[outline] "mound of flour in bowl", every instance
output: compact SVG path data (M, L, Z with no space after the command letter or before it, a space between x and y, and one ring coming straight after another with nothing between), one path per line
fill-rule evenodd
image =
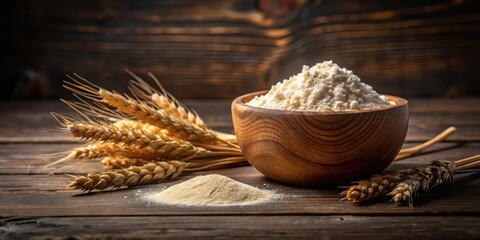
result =
M304 66L302 72L274 85L267 94L261 96L257 96L245 104L257 107L282 110L305 111L331 112L335 111L354 111L387 107L395 103L387 100L385 96L379 94L373 90L371 86L361 82L360 78L353 74L352 71L340 67L331 61L325 61L322 63L317 63L314 67Z
M148 195L146 199L153 202L170 205L201 206L236 206L258 204L274 200L277 196L276 194L270 191L261 190L252 186L242 183L221 175L211 174L212 175L199 176L179 184L173 186L161 192Z

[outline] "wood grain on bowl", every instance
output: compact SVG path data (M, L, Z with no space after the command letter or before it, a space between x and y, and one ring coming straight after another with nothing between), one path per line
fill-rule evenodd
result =
M406 100L392 96L388 96L389 100L394 101L395 105L387 108L354 112L323 113L317 112L289 111L266 109L249 106L244 104L255 96L266 92L258 92L238 97L232 104L233 123L239 144L247 159L255 168L266 176L277 181L297 185L338 184L343 183L384 170L393 160L400 150L405 139L408 125L408 105Z

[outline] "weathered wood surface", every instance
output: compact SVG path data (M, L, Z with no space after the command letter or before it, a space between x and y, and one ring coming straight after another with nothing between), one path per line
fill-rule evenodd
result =
M4 219L0 231L6 238L19 239L24 239L28 238L43 239L47 237L65 239L96 239L114 236L118 238L167 239L183 239L190 238L213 239L243 239L248 238L263 239L267 236L273 239L401 239L476 239L480 233L478 226L479 216L449 216L440 218L431 216L415 217L404 216L392 217L353 216L349 215L333 216L275 216L274 222L270 216L217 216L213 217L201 216L180 217L176 216L162 217L149 216L139 217L96 217L94 221L88 217L27 218L11 219ZM434 229L439 226L449 226L442 229ZM63 230L68 228L68 232Z
M354 0L343 1L327 0L318 1L292 0L150 1L141 3L123 0L86 1L9 0L0 8L1 70L3 86L0 90L1 98L21 98L67 95L59 86L66 73L76 72L106 87L125 91L128 77L122 69L128 67L140 74L154 72L175 96L193 98L232 98L241 94L268 88L273 83L300 71L302 65L330 59L350 69L381 92L405 97L456 96L478 96L480 85L475 74L479 57L480 35L480 2L475 0L449 0L435 1L419 0L358 2Z
M397 206L386 201L359 205L348 202L340 202L339 189L333 186L325 188L302 188L283 185L267 179L250 166L185 175L180 182L200 174L218 173L260 188L273 189L284 197L272 203L254 206L234 207L212 207L208 208L163 206L146 201L141 197L176 183L168 182L116 191L88 194L65 188L71 179L70 175L79 175L102 170L102 166L97 160L81 161L72 165L63 165L44 169L45 165L57 159L52 153L62 152L81 145L59 137L56 141L46 141L49 137L60 136L60 133L45 132L43 138L32 140L38 130L54 128L57 124L45 113L49 111L71 112L61 105L49 102L37 103L0 103L1 140L0 147L0 238L14 239L37 238L129 238L144 237L185 238L189 237L212 238L241 238L249 237L304 238L319 237L340 239L356 237L385 239L398 238L417 238L436 239L445 238L478 239L480 235L479 217L480 213L480 179L478 173L469 173L456 176L453 184L422 194L415 202L415 207ZM423 141L442 130L438 126L456 125L459 129L459 136L433 146L423 154L392 164L388 169L395 170L421 165L437 159L455 160L480 153L480 137L473 134L470 141L460 132L464 126L480 132L480 99L451 101L445 100L411 100L411 118L425 131L416 138ZM207 122L222 129L231 131L229 103L222 101L208 102L190 102L203 116L211 116ZM34 125L25 134L21 142L16 134L8 142L8 135L20 131L27 124ZM417 142L407 142L404 147L414 146ZM54 175L46 175L54 170Z
M110 192L83 194L79 191L65 189L72 177L61 175L0 175L0 189L2 193L0 208L1 216L7 217L18 216L30 216L34 217L49 216L117 216L121 215L136 216L148 215L163 216L222 215L337 215L351 214L356 215L373 215L384 216L407 215L411 216L434 215L440 216L451 215L480 215L480 181L470 176L458 177L456 182L450 186L424 194L414 202L416 206L412 209L407 206L400 207L386 201L373 204L360 205L338 201L342 198L338 193L343 190L335 187L318 189L293 187L280 184L269 180L250 167L198 173L202 175L212 173L223 174L239 181L264 189L270 189L284 195L279 201L261 205L233 207L181 207L158 205L146 201L143 197L150 193L157 192L178 182L172 182L157 184ZM179 178L183 181L196 175Z
M447 139L450 141L474 141L480 139L480 106L478 98L461 100L435 100L409 99L410 117L409 130L407 136L407 142L413 142L426 141L450 126L456 126L458 129L456 133ZM63 114L70 114L75 113L65 105L58 101L48 101L49 104L32 102L0 102L0 143L19 142L50 142L54 143L59 142L77 142L70 136L65 134L58 129L59 126L50 114L50 112L55 112ZM233 133L230 109L230 101L218 100L220 101L186 101L186 104L190 106L198 112L210 127L216 130Z

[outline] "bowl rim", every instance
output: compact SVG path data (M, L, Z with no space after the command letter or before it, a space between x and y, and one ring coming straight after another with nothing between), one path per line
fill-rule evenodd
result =
M245 94L238 97L233 100L232 105L238 105L242 107L252 109L256 111L270 112L274 114L278 114L283 113L283 114L304 115L347 115L367 113L374 112L379 112L393 109L402 107L408 105L408 101L403 98L391 95L383 94L379 94L387 97L390 101L395 100L396 104L391 106L380 108L370 109L355 111L348 111L326 112L309 111L299 110L284 110L264 108L253 106L247 105L243 100L248 97L253 97L257 96L262 95L268 92L270 90L261 90L263 91L258 91Z

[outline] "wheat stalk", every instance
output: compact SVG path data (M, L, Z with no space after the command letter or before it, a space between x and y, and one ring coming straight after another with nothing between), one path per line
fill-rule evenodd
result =
M124 120L118 120L113 123L113 125L120 129L123 129L128 131L132 129L140 129L144 132L151 134L170 135L167 129L162 129L150 124L132 120L128 120L122 119Z
M174 179L180 175L188 164L187 162L173 161L163 161L159 162L154 162L145 164L142 166L134 166L124 169L107 171L99 173L92 173L85 176L76 177L70 184L69 187L86 191L97 190L103 190L111 187L112 189L147 184L157 182L169 178Z
M244 156L238 156L234 157L228 157L219 159L209 160L194 160L190 162L188 168L184 171L188 172L192 172L210 170L241 166L248 165L248 161L246 160Z
M397 185L388 195L392 196L392 201L398 204L408 202L410 207L413 207L413 198L417 196L422 192L426 192L441 185L452 182L454 174L458 172L470 169L474 169L480 167L480 155L476 155L471 157L466 158L452 162L446 161L434 161L430 164L422 167L413 168L405 179L397 184Z
M163 160L167 160L166 157L170 154L166 154L156 150L149 147L128 146L111 143L90 143L90 144L80 147L75 148L68 152L66 156L52 163L48 164L45 168L64 162L67 162L74 159L95 159L107 157L115 157L134 158L141 159L148 162L153 161ZM187 160L192 159L195 155L192 156L178 157L177 160ZM209 152L208 156L215 155L217 154L217 152L213 153L208 151Z
M96 126L77 123L73 124L69 128L73 135L85 139L104 141L103 143L93 143L85 146L72 149L66 157L54 163L55 164L72 159L92 159L109 156L121 156L133 158L140 158L148 160L157 159L164 159L187 160L195 158L214 157L243 156L242 152L238 149L212 145L202 145L203 147L195 146L187 142L178 142L165 136L153 135L145 135L140 134L134 130L130 132L120 131L116 132L106 126Z
M164 157L166 157L159 152L151 148L142 148L135 146L127 146L110 143L95 143L81 147L75 148L71 152L71 156L68 158L77 159L92 159L104 157L109 156L121 156L133 158L134 157L145 159L158 159Z
M133 97L106 90L95 85L77 75L68 78L73 82L65 81L64 87L72 91L80 102L64 102L78 112L82 117L75 119L53 114L59 123L74 136L90 142L88 145L73 149L67 156L53 164L72 159L84 159L103 158L102 162L105 168L111 170L98 173L92 173L85 176L76 177L70 186L88 191L95 190L103 190L110 187L114 189L121 187L145 184L155 182L168 177L175 178L184 171L191 172L230 167L234 167L248 164L236 142L235 135L218 132L208 129L202 119L192 110L188 109L163 88L153 75L149 74L161 90L156 90L134 74L129 72L135 80L131 81L130 89L133 93ZM90 116L95 117L94 121Z
M97 141L93 143L82 147L75 148L65 157L46 166L47 167L74 159L92 159L111 156L116 157L122 156L129 158L137 158L149 161L168 160L180 160L185 161L196 158L215 157L224 157L243 156L241 149L222 146L203 144L200 146L195 146L188 142L172 138L156 127L151 125L128 120L121 120L112 124L93 122L92 120L86 121L75 121L59 116L63 120L62 124L75 136L86 140Z
M62 117L64 126L75 136L86 140L97 141L88 145L72 149L66 156L46 166L47 167L74 159L92 159L106 157L110 156L117 157L137 158L149 161L168 160L180 160L185 161L196 158L215 157L226 157L243 156L241 149L215 145L203 144L200 146L195 146L188 142L174 139L164 133L154 126L133 121L127 120L118 121L113 124L104 124L92 122L78 121L75 122Z
M425 166L414 168L412 169L405 179L397 183L395 187L388 195L392 196L392 201L398 204L408 201L410 207L414 206L413 205L413 198L418 195L421 191L426 192L433 188L443 184L451 182L453 180L453 176L455 172L455 163L446 161L434 161L430 164Z
M234 157L209 160L196 160L191 162L175 161L162 161L145 163L143 159L139 159L120 157L106 157L102 162L106 167L113 170L97 173L91 173L85 176L80 176L75 178L68 187L89 191L96 190L103 190L109 187L113 189L128 186L132 186L148 184L159 181L171 176L171 179L175 178L183 172L192 172L242 166L248 164L245 158L243 157ZM128 167L129 168L117 169L116 168Z
M355 202L363 202L386 195L395 188L396 184L402 181L409 174L408 170L396 171L398 172L387 173L383 175L374 175L369 179L360 181L355 185L348 187L349 188L340 194L346 196L340 200L347 200ZM449 127L441 133L428 141L416 146L402 149L396 157L395 162L417 154L421 152L425 149L443 140L456 131L456 127Z
M384 196L394 189L397 183L403 179L407 173L404 171L395 172L389 173L382 175L375 175L370 178L371 179L359 181L356 185L351 186L346 190L340 193L345 196L342 200L346 200L354 202L364 202L372 199L377 198Z
M117 154L121 154L121 149L127 146L122 146L109 143L93 143L88 145L72 149L68 155L62 160L79 159L94 159ZM136 150L141 148L135 147L131 147L134 152L138 152Z
M98 93L103 100L103 102L117 108L118 111L130 114L140 121L154 125L158 127L167 129L176 137L191 141L197 141L212 142L216 140L216 137L213 132L198 127L184 120L175 117L171 115L166 111L162 109L156 109L151 106L137 100L123 96L119 94L102 89L100 89Z
M157 127L150 124L138 122L139 121L125 120L117 120L113 125L119 128L127 131L131 131L133 129L142 129L142 131L149 134L165 136L168 137L170 134L167 129L161 129ZM200 147L210 150L215 151L219 151L213 154L217 155L221 152L229 152L225 154L227 155L234 152L242 156L241 151L238 146L233 147L230 145L225 145L217 143L198 143L194 142L194 145ZM227 137L231 134L220 133L224 136L231 142L232 138ZM212 156L211 154L207 156Z
M394 160L394 161L398 161L409 157L419 153L438 142L442 141L456 131L455 127L451 126L442 132L438 135L428 141L413 147L401 149L400 151Z
M132 158L121 156L117 156L113 157L109 156L110 157L106 157L101 161L105 169L115 169L124 168L132 166L140 166L146 164L150 162L154 162L156 161L151 161L139 158Z
M480 167L480 155L476 155L456 161L455 162L455 169L457 172L471 169L475 169Z
M225 140L218 138L212 130L202 128L190 122L177 117L171 114L163 109L159 108L154 104L148 104L148 102L142 102L139 98L135 99L128 96L124 95L101 88L76 75L82 82L71 77L70 78L73 82L65 81L65 88L66 88L77 94L77 96L89 99L99 104L96 109L108 109L108 107L100 104L106 104L115 108L117 112L128 114L133 117L142 122L151 124L158 127L167 129L171 134L177 138L192 141L211 143L218 141L225 142ZM100 115L101 117L105 117L105 115ZM96 111L90 111L91 113Z
M124 129L120 129L114 125L108 124L103 124L103 125L78 121L74 122L69 120L65 120L64 123L66 127L71 133L74 136L85 140L94 141L110 142L120 144L127 146L134 146L142 148L148 147L160 154L166 159L172 159L191 158L208 156L210 151L200 147L196 147L190 143L177 140L172 138L167 135L159 133L157 134L148 134L140 129L132 128L128 131Z
M480 155L470 157L452 162L446 161L434 161L430 164L424 166L387 173L383 175L375 175L368 180L359 181L356 185L351 186L340 194L346 196L340 200L348 200L354 202L363 202L388 195L392 197L392 201L398 204L408 202L409 206L413 206L413 198L422 192L426 192L435 187L451 182L455 173L461 171L480 167Z
M152 87L142 79L131 71L127 70L128 73L135 79L131 81L130 87L133 93L140 98L145 101L149 101L153 102L156 106L164 110L173 116L174 116L192 123L202 128L207 128L204 122L197 113L189 109L181 103L171 94L165 90L158 80L152 73L148 73L151 79L155 82L159 89L158 91Z

